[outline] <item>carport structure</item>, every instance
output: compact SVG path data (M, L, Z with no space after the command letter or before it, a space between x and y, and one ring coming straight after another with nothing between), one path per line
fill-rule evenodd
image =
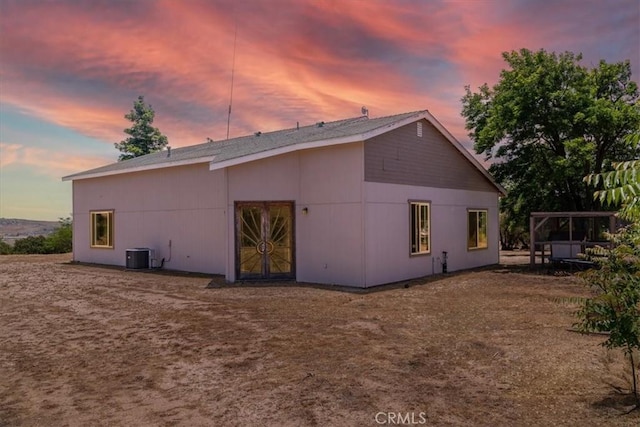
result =
M592 211L590 212L532 212L530 216L530 266L535 267L537 257L541 258L541 264L545 263L546 258L554 260L578 260L577 253L583 253L587 247L604 246L610 246L611 242L605 237L605 232L614 233L619 224L616 212L608 211Z

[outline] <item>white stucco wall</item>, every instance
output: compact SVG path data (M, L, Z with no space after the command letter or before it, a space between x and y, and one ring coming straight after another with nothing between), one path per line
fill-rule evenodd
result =
M366 285L373 286L442 272L442 251L448 251L448 271L452 271L499 263L498 194L494 193L366 182L364 187L365 207L365 234ZM410 256L409 200L431 201L431 255ZM467 250L467 209L488 209L488 249Z
M361 143L356 143L292 153L227 168L228 186L228 211L233 212L235 201L295 201L295 214L296 276L298 281L350 285L359 285L363 284L362 231L362 211L361 200L363 176L363 152ZM231 234L227 255L227 280L235 281L235 243ZM226 220L230 231L235 229L234 220L231 216ZM309 214L303 215L301 210L306 207Z
M305 151L300 154L300 163L301 167L300 182L301 189L300 206L308 208L309 213L299 217L298 249L299 259L299 280L310 282L359 286L364 286L363 229L362 188L364 177L364 165L362 143L357 143L331 148Z
M235 281L235 232L234 203L241 201L294 201L295 208L296 277L298 281L364 287L373 286L442 272L441 251L448 251L448 270L453 271L499 262L498 193L364 182L364 152L362 142L290 153L210 172L208 163L74 181L74 260L125 266L127 248L149 247L155 250L158 259L171 257L165 268L226 275L227 280ZM431 256L409 256L409 200L431 201ZM115 245L113 249L90 249L90 210L115 210ZM489 209L489 249L471 251L467 250L467 209Z
M227 244L225 226L226 222L224 172L210 172L207 164L186 166L73 181L74 261L126 266L126 248L147 247L154 249L158 260L165 258L165 267L177 270L221 274L225 272L225 250ZM90 248L90 214L91 210L114 210L114 249Z

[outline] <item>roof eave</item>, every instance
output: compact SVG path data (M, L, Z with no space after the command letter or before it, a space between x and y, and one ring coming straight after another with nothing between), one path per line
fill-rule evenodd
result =
M70 181L102 177L137 172L173 167L212 162L215 156L207 156L177 161L172 161L123 169L98 172L84 172L77 174L70 175L62 177L62 181Z
M322 140L290 145L234 158L227 160L218 162L214 162L215 158L210 162L209 167L210 171L220 170L226 168L254 161L294 152L298 151L356 142L364 140L361 135L353 135L353 136L338 138L327 140Z

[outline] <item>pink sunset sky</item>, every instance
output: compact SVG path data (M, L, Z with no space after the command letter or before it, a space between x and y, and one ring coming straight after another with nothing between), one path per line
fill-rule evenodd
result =
M230 137L271 130L359 116L362 105L368 107L371 117L427 109L468 148L472 148L460 114L465 85L495 84L504 65L501 52L520 49L582 52L584 65L630 60L636 82L640 73L640 0L404 0L312 0L182 0L0 0L0 217L54 220L71 215L71 182L61 182L62 176L116 161L119 153L112 145L124 139L123 129L131 125L124 117L139 94L157 111L155 124L168 138L172 148L226 138L236 28L235 66Z

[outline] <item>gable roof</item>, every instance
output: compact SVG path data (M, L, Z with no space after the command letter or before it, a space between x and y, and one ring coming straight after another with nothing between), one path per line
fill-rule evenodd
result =
M312 125L250 135L217 142L212 141L197 145L172 149L168 151L162 151L111 164L63 177L63 181L86 179L133 172L202 163L209 163L209 170L216 170L244 163L300 150L363 141L419 120L425 119L435 126L455 148L459 150L497 189L500 193L505 194L504 190L475 158L426 110L370 119L364 116L330 122L320 122Z

